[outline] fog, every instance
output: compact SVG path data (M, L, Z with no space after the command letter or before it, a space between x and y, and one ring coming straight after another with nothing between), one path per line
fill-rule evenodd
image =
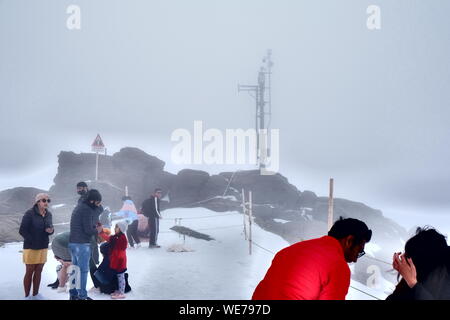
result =
M280 130L280 172L301 190L311 190L322 196L327 195L328 179L334 177L337 197L363 202L382 211L408 229L417 224L430 224L450 235L450 175L449 171L450 103L450 26L448 1L312 1L238 0L68 1L42 1L0 0L0 190L20 186L50 187L57 168L57 154L62 150L89 152L92 141L100 133L110 154L126 146L138 147L166 161L166 170L174 172L186 167L215 172L251 168L247 166L174 165L170 157L172 132L180 127L192 131L194 120L202 120L205 128L229 129L252 128L254 124L254 101L247 95L238 93L237 84L255 84L262 57L268 48L273 49L272 127ZM381 30L368 30L366 8L372 4L381 6ZM81 8L81 30L68 30L66 8L73 3Z

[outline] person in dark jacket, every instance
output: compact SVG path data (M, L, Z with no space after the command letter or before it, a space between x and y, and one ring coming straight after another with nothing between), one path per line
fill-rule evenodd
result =
M93 275L96 270L99 263L99 257L98 244L99 240L97 235L93 235L91 241L91 257L89 261L89 272L92 280L94 284L94 288L98 288L98 283ZM89 191L88 185L84 181L80 181L82 182L77 183L76 188L77 192L80 196L77 202L77 205L81 204L86 201L87 195ZM58 276L55 282L48 284L48 287L55 289L59 287L59 283ZM95 214L99 216L104 211L102 205L96 207ZM56 271L58 275L60 271L59 264ZM100 219L94 216L94 220Z
M450 250L445 237L434 229L430 228L418 228L415 235L405 243L405 254L395 253L393 259L393 266L399 273L402 278L393 293L386 300L450 300Z
M150 230L149 248L161 248L157 243L158 236L159 230L159 221L162 217L160 211L160 199L162 195L162 189L156 188L153 195L151 195L149 199L145 200L142 204L142 212L148 219L148 223Z
M115 234L111 236L108 235L103 232L100 233L100 235L103 239L109 243L110 247L110 253L109 257L110 261L110 268L115 271L117 277L118 283L118 291L111 294L112 299L125 299L125 288L126 286L125 273L127 269L127 260L126 251L128 243L126 235L125 235L129 224L125 221L120 221L116 223L115 230Z
M119 286L118 279L116 273L110 266L110 260L111 250L109 241L100 245L100 251L103 257L103 259L95 273L95 275L100 284L99 283L100 292L106 294L111 294L119 290ZM125 273L125 293L131 292L131 288L128 281L128 273ZM104 233L108 235L109 229L104 229Z
M357 261L364 253L365 244L371 240L372 232L363 221L351 218L345 219L341 217L329 231L328 236L296 243L278 252L264 278L258 285L253 294L252 300L344 300L348 292L351 274L348 263Z
M70 233L69 248L71 252L72 260L72 264L77 267L74 272L80 272L79 283L79 287L73 289L73 284L71 284L70 297L71 300L91 300L87 295L86 287L87 279L87 275L89 271L89 262L91 258L91 245L93 237L98 235L102 231L102 227L98 220L98 216L97 212L102 200L101 194L98 190L92 189L89 190L85 201L77 206L72 213L70 225Z
M49 195L45 193L39 193L35 198L35 205L25 213L20 226L19 233L24 238L23 249L23 261L26 266L26 271L23 282L25 294L25 299L43 300L43 296L39 294L39 290L42 270L47 260L47 256L49 241L49 235L54 234L54 229L52 221L52 215L48 208L50 201ZM31 286L33 283L33 293L31 298L30 296Z
M80 198L78 200L78 204L79 204L85 201L87 196L88 190L89 192L88 186L84 181L80 181L82 182L77 183L76 187L77 189L77 194L81 195L80 196Z

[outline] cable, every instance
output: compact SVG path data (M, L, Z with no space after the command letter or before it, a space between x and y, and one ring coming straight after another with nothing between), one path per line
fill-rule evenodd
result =
M390 266L392 266L392 263L387 262L379 259L375 258L365 255L361 258L365 258L376 261L386 264Z
M351 286L349 287L360 292L377 300L383 300L366 292L355 287Z
M202 219L209 218L225 216L236 215L239 213L228 213L230 214L214 215L210 216L196 217L179 218L172 218L170 219L181 220L189 220Z
M263 247L252 240L251 243L260 248L272 254L273 255L275 255L275 253L270 250Z

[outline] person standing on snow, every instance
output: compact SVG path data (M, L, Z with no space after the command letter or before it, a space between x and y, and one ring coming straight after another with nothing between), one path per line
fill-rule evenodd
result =
M357 261L364 253L365 244L371 240L372 232L363 221L349 218L345 220L341 217L333 226L327 236L297 243L286 248L277 253L271 265L264 278L259 284L253 294L252 300L345 300L350 284L350 270L347 263Z
M130 247L134 248L134 242L136 242L136 248L140 248L140 239L138 235L138 215L137 210L133 202L129 196L125 196L121 199L124 202L122 207L119 211L115 213L115 217L116 216L126 219L125 220L128 224L127 232L127 236Z
M85 201L88 191L89 191L88 186L84 181L80 181L82 182L77 183L76 187L77 189L77 194L81 196L80 197L77 202L77 204L79 204Z
M80 272L80 288L75 288L70 290L70 299L73 300L93 300L87 296L86 286L87 280L87 275L89 271L89 264L92 254L92 248L91 248L93 236L97 236L102 231L102 227L98 220L98 214L96 213L101 205L102 198L100 192L97 190L93 189L88 191L85 201L79 204L74 210L71 217L70 226L70 233L69 248L71 252L72 260L72 264L78 267L78 271Z
M162 191L160 188L156 188L153 195L151 195L149 199L145 200L142 204L142 211L144 215L148 218L148 222L150 230L149 248L159 248L161 247L157 244L157 240L159 231L159 221L162 217L160 213L160 199L162 195Z
M30 300L44 300L44 298L39 292L42 270L47 260L47 256L49 241L49 236L54 233L54 229L52 221L52 215L48 208L50 201L49 195L45 193L38 193L35 198L35 205L25 213L22 219L19 231L20 235L24 238L23 249L23 261L26 266L26 271L23 282L25 293L25 299ZM32 297L29 295L33 284L33 292Z

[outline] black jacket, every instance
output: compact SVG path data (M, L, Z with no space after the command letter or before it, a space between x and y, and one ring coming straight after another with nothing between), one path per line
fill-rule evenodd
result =
M439 267L429 274L427 278L423 281L418 282L413 288L409 288L405 280L402 279L397 286L395 290L386 300L450 300L450 273L446 267Z
M142 207L143 215L147 217L152 218L160 217L159 215L161 211L160 206L160 199L154 196L151 196L150 198L146 200L142 203ZM155 202L155 198L156 200L156 205Z
M43 218L40 214L37 205L35 205L24 214L20 227L19 231L20 235L24 238L23 249L31 249L35 250L46 249L48 248L49 240L49 235L54 233L48 233L44 230L49 227L53 228L52 217L51 212L47 210L45 215Z
M86 201L87 199L87 193L83 194L82 194L79 199L78 198L77 205L78 205Z
M86 202L82 202L74 209L71 217L70 226L70 243L89 243L93 240L93 236L97 236L98 233L96 227L98 220L98 209L90 205Z

